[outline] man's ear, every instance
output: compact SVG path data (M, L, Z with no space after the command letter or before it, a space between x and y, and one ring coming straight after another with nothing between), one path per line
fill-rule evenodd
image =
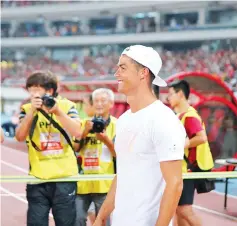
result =
M144 67L143 69L142 67L140 74L141 72L141 75L140 80L144 80L145 78L148 79L149 79L149 69Z
M185 98L185 96L182 90L180 90L176 93L178 94L180 98Z
M144 73L143 69L140 69L139 72L140 80L143 80L144 78Z
M51 94L49 95L53 96L54 92L53 88L48 89L50 90L46 90L46 93Z
M111 110L112 109L114 105L114 101L111 100L110 102L110 106L109 109Z

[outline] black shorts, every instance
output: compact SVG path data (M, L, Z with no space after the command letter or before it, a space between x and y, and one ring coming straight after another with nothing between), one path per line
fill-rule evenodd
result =
M183 182L183 190L178 204L179 206L186 205L192 205L194 200L195 184L195 180L189 179L184 179Z

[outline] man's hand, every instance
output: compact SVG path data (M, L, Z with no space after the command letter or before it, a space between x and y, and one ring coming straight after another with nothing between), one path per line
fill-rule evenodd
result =
M96 137L98 141L99 140L104 143L105 143L108 137L107 136L104 130L102 133L96 133Z
M54 98L55 102L55 105L51 108L46 108L44 105L43 108L44 108L50 113L51 113L58 116L62 113L61 109L58 107L57 100L58 99Z
M184 146L185 149L189 148L190 142L188 137L186 137L185 142L185 148Z
M114 148L114 144L112 140L109 140L111 139L107 136L105 131L101 132L103 133L96 133L96 137L98 141L99 140L107 146L109 150L113 157L116 157L116 153Z
M93 126L93 122L88 120L89 121L86 121L85 125L85 129L84 130L87 134L92 130Z
M94 226L105 226L105 223L101 218L97 217L93 225Z
M114 209L115 203L115 197L117 185L117 177L115 174L115 176L112 183L109 191L101 207L97 216L94 224L92 225L95 226L105 226L106 222L106 220L110 215Z
M87 136L92 129L93 127L93 121L92 123L89 119L88 121L86 121L84 130L83 131L80 139L84 139L86 136L87 138Z
M37 93L36 95L32 95L31 100L31 107L33 112L37 111L36 110L41 108L43 103L42 99L41 98Z

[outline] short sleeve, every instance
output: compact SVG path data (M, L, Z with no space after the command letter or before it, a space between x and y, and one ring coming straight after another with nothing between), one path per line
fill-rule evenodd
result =
M21 110L19 114L19 120L21 123L22 120L26 115L25 109L22 107L21 106Z
M69 117L74 118L79 118L79 115L77 110L74 106L72 107L71 107L67 114L68 114Z
M186 135L186 133L183 125L176 115L171 111L169 113L169 110L165 116L164 115L164 120L160 119L156 120L153 124L152 135L153 144L159 160L159 162L166 161L178 160L182 160L184 155L184 150Z
M201 121L194 117L187 117L185 118L185 122L184 126L188 135L189 139L190 138L194 137L197 133L203 130L202 126Z

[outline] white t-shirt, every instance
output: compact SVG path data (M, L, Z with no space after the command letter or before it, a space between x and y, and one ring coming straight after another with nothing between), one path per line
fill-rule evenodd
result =
M174 160L183 160L186 133L182 124L175 114L166 106L160 101L156 101L143 109L133 113L129 110L120 117L117 122L115 146L117 157L117 186L115 200L115 208L113 214L112 226L154 226L158 218L160 203L165 186L165 182L160 169L160 162Z

